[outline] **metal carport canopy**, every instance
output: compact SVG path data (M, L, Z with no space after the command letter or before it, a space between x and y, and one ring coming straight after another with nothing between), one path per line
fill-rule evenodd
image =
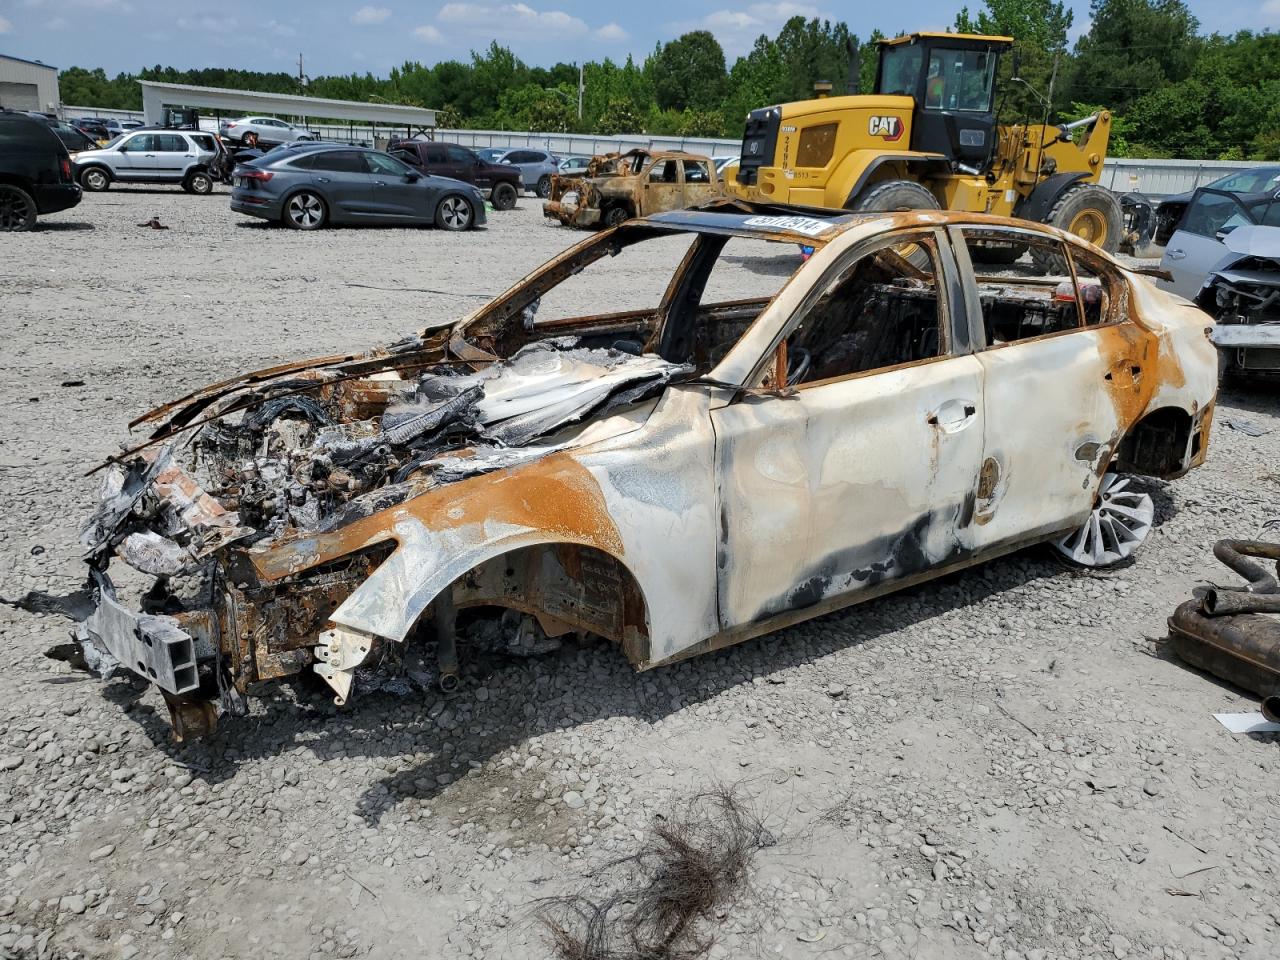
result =
M143 108L148 124L163 123L165 105L213 109L241 115L260 113L285 115L424 128L436 127L436 110L406 105L381 104L317 98L285 94L236 90L142 80Z

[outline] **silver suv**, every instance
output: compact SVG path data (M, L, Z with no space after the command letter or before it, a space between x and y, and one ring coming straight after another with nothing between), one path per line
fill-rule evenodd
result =
M170 130L140 130L116 138L100 149L80 151L74 158L76 177L86 191L97 192L106 190L114 180L123 183L179 183L188 193L207 194L213 190L213 180L208 171L209 163L219 154L219 146L214 135L202 132Z
M550 198L551 188L551 177L558 172L559 159L552 154L544 150L525 148L513 148L501 153L493 162L514 165L519 169L526 189L532 191L539 197L545 199Z

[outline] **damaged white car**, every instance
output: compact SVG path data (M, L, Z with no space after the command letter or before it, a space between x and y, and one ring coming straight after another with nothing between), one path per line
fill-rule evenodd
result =
M210 733L220 712L238 712L252 683L315 671L344 704L360 686L357 670L417 639L434 651L439 684L457 684L457 611L475 607L511 609L520 628L553 638L573 631L612 640L640 670L710 650L1044 540L1076 563L1102 567L1128 558L1152 528L1152 500L1127 475L1177 476L1205 460L1218 371L1206 316L1079 239L1043 226L962 213L825 214L729 201L642 218L584 240L463 320L364 355L334 356L277 367L206 388L140 418L151 435L107 466L101 503L84 528L96 607L77 629L85 660L100 673L127 668L159 685L181 737ZM599 275L599 291L611 290L609 272L646 244L677 236L688 244L659 302L645 308L588 316L547 316L545 302L566 279ZM708 278L731 238L776 242L790 272L774 295L707 303ZM1039 245L1065 266L1061 277L975 274L969 247ZM110 573L123 562L150 584L135 603L118 599ZM807 262L793 254L798 243L815 248Z

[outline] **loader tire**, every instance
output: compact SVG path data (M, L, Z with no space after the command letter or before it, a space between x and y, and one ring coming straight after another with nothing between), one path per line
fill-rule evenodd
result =
M1118 248L1123 230L1123 217L1119 201L1111 191L1095 184L1081 184L1066 191L1054 204L1043 222L1084 239L1113 255ZM1064 273L1068 269L1062 257L1038 245L1033 245L1031 249L1032 259L1043 273Z
M853 202L852 209L859 212L881 212L941 209L938 201L929 190L917 182L906 180L890 180L870 187ZM922 272L931 272L932 266L929 252L915 244L911 244L900 253L910 263Z
M922 185L916 182L907 180L889 180L871 187L861 194L854 202L851 209L858 211L874 211L939 210L940 205L932 193Z

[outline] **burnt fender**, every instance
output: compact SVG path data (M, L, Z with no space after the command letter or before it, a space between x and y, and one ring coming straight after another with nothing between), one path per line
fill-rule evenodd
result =
M1030 221L1043 223L1057 200L1069 189L1090 175L1085 172L1073 172L1053 174L1038 184L1031 194L1017 205L1014 211L1014 216Z

